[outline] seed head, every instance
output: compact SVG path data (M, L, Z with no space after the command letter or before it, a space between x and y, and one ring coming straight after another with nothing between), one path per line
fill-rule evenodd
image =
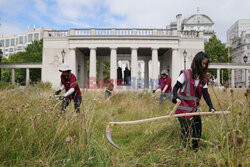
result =
M229 86L229 84L227 82L225 85L226 90Z
M236 146L239 147L243 144L243 137L241 136L237 136L236 139Z
M234 92L233 89L230 89L230 92L233 93Z

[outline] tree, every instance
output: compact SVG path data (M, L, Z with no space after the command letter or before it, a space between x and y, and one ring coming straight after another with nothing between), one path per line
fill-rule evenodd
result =
M19 52L10 56L9 57L8 59L4 58L2 62L15 63L21 63L38 62L42 62L42 56L43 44L43 40L39 40L41 41L34 41L30 44L27 47L24 52ZM26 69L15 69L15 77L17 82L21 84L23 84L25 83L26 73ZM30 77L31 81L39 81L41 77L41 69L30 69ZM9 69L4 69L2 72L2 77L4 81L9 82L10 82L11 72L11 70Z
M226 47L226 45L222 43L219 39L217 39L216 35L213 35L213 37L209 39L209 42L206 42L205 45L205 53L207 53L210 59L210 62L215 63L231 63L232 61L232 57L228 54L231 53L231 47ZM223 70L223 81L228 81L229 79L229 71L227 70ZM217 73L216 69L209 69L209 71L214 77Z

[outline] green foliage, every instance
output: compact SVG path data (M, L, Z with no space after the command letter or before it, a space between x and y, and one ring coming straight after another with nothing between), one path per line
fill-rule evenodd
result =
M213 63L230 63L232 62L232 58L233 57L229 56L228 51L230 54L232 50L231 47L226 47L226 45L222 43L219 39L218 40L215 34L213 37L209 39L209 42L206 42L205 45L205 53L207 53L210 59L210 62ZM222 80L224 81L228 81L230 75L228 70L224 70L223 72L223 76L221 76ZM216 69L209 69L208 71L214 76L218 75Z
M105 84L106 82L106 80L110 78L110 61L106 61L108 60L104 61L103 62L103 80Z
M210 62L214 63L231 62L232 62L232 58L228 56L228 51L231 52L231 48L227 48L225 44L224 44L218 39L217 38L215 34L213 37L209 39L209 42L206 42L205 45L205 53L207 53L210 59Z
M10 58L6 59L5 56L2 61L3 63L7 62L8 63L21 63L38 62L42 62L42 56L43 44L43 40L39 40L41 41L33 41L30 45L29 44L25 50L25 52L19 52L8 57ZM21 85L25 84L26 73L26 69L15 69L15 76L16 82L20 83ZM41 69L30 69L30 78L32 82L35 82L40 81L41 75ZM10 82L11 74L11 69L2 69L2 80L8 82Z

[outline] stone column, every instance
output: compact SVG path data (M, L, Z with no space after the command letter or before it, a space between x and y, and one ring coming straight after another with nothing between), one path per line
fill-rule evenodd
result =
M139 48L131 48L131 83L134 89L137 89L137 73L138 71L137 69L138 63L137 64L138 60L137 49Z
M26 86L29 86L30 82L30 72L29 68L26 68Z
M231 70L231 84L232 88L235 88L235 84L234 71L236 70L232 69Z
M15 70L16 69L12 68L11 78L12 84L15 84Z
M248 69L245 70L246 74L246 80L245 78L246 82L246 88L250 87L249 86L249 82L248 77L249 77L249 73Z
M93 89L96 85L96 48L90 48L90 59L89 74L89 85L91 90L91 86Z
M217 86L220 87L220 69L218 67L217 72Z
M181 70L182 70L183 66L182 67L183 62L180 61L179 50L177 49L172 48L172 58L171 71L170 69L171 73L172 84L171 82L172 86L173 85L175 84L177 79L179 75Z
M111 48L110 61L110 79L112 79L114 84L116 84L117 78L117 49L115 48Z
M74 48L70 48L69 51L69 55L68 62L70 67L72 71L71 71L74 75L75 73L76 78L78 78L77 74L77 70L76 57L76 49Z
M158 48L152 48L152 79L157 80L159 75L158 60Z

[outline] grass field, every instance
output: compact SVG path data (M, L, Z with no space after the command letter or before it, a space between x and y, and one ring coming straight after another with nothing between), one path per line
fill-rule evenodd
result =
M219 111L228 110L232 113L225 116L219 115L202 117L203 129L200 147L197 153L188 147L184 149L181 145L179 122L175 119L169 119L136 125L116 126L112 127L112 136L113 140L122 150L118 150L109 144L106 139L105 134L105 129L109 121L128 121L166 115L171 111L174 105L166 102L160 107L158 103L158 96L147 91L135 92L121 92L117 94L108 101L104 103L104 91L95 92L89 91L84 91L82 113L85 112L86 120L86 130L84 127L83 114L77 115L73 109L73 102L67 109L66 113L62 118L60 115L60 101L53 96L54 91L47 84L41 84L26 88L11 86L0 84L0 166L83 166L100 166L129 167L134 166L138 167L159 166L207 166L211 167L216 166L247 166L250 162L250 153L248 141L249 121L249 113L250 115L249 103L250 95L246 93L246 90L221 90L209 88L209 90L215 109ZM202 99L201 106L201 111L208 111L208 108Z

